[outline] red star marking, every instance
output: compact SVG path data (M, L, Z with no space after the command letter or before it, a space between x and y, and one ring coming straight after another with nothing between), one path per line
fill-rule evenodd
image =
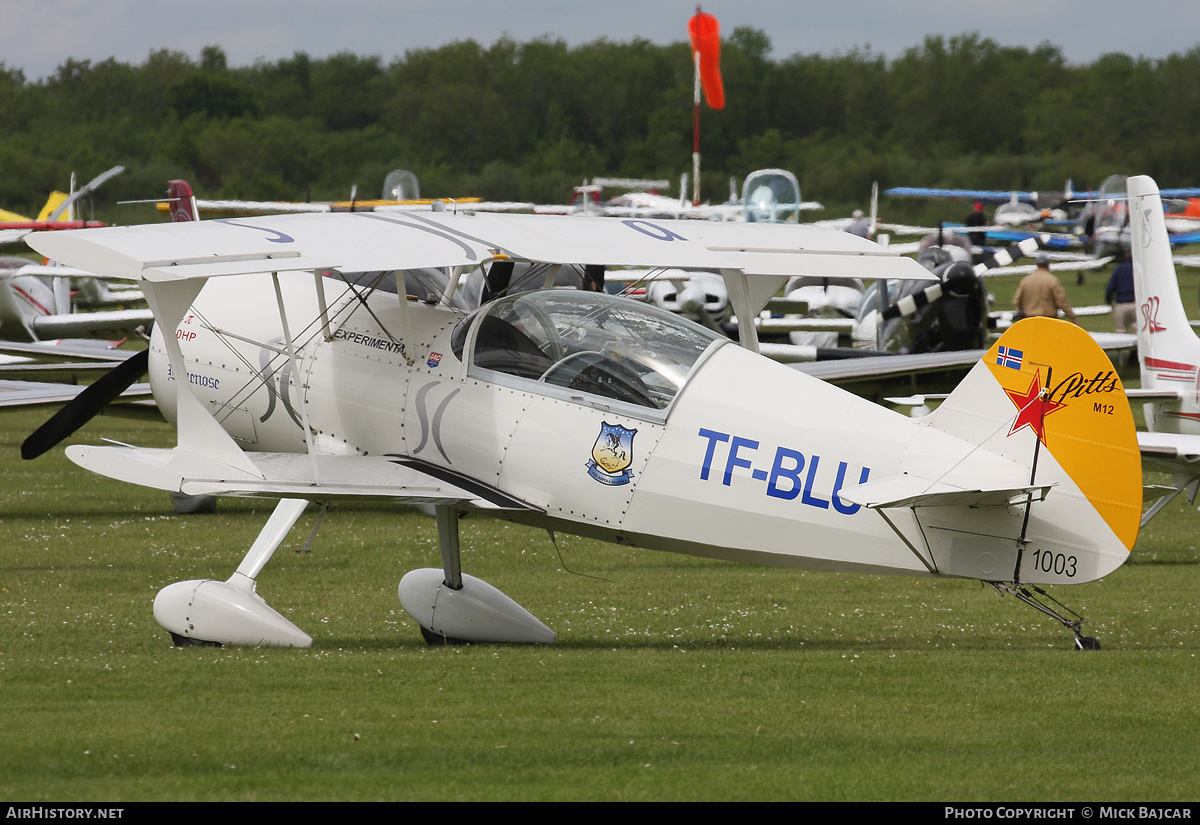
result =
M1042 398L1040 371L1035 374L1027 391L1022 392L1005 389L1005 392L1019 411L1008 433L1009 437L1026 426L1032 429L1040 441L1045 445L1044 420L1045 416L1065 407L1065 404Z

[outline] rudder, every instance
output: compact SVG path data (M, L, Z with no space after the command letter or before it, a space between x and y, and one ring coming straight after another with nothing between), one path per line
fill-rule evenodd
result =
M186 181L180 180L168 181L168 208L171 222L186 222L199 220L197 208L194 195L190 186Z

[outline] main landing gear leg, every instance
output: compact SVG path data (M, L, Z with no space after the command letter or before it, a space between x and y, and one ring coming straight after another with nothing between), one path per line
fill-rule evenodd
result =
M458 521L459 515L457 509L452 505L435 505L435 511L443 568L445 574L444 585L454 591L462 590L463 585L461 567Z
M154 601L154 617L170 634L177 645L216 645L310 647L313 639L271 608L256 592L256 578L302 514L308 502L301 499L283 499L279 503L237 570L228 581L196 580L175 583L161 590Z
M514 601L485 581L461 572L458 508L452 504L438 504L435 508L443 567L418 569L405 574L398 588L398 595L404 609L419 624L423 638L430 644L503 643L552 644L556 639L556 634Z
M1001 594L1008 593L1045 614L1057 620L1074 633L1074 641L1076 650L1100 650L1099 639L1081 634L1081 628L1086 620L1054 599L1041 589L1031 585L1003 582L988 582ZM1068 619L1046 602L1053 602L1059 608L1075 617L1074 619Z

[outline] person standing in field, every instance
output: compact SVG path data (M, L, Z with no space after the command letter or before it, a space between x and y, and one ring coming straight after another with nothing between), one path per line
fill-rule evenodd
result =
M1038 256L1036 269L1021 280L1013 299L1018 319L1032 316L1057 317L1060 310L1069 321L1076 322L1076 316L1066 296L1064 287L1055 275L1049 270L1049 258L1044 254Z
M1120 333L1136 333L1136 297L1134 288L1133 265L1126 252L1122 249L1118 254L1119 262L1112 272L1106 288L1105 303L1113 305L1113 311L1116 331Z

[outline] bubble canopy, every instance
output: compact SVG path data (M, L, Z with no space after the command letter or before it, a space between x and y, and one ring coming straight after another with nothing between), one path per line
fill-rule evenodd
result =
M468 362L469 374L508 385L515 378L522 387L547 394L574 397L581 393L649 411L666 411L703 356L729 340L719 334L666 311L626 298L591 292L565 289L539 291L495 300L461 322L453 335L454 354Z

